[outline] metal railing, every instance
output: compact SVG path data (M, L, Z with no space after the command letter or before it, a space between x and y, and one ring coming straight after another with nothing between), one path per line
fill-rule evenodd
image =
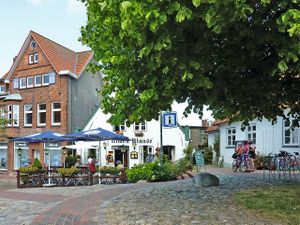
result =
M111 175L100 173L94 173L86 169L82 169L78 172L69 176L61 175L63 174L58 173L56 169L46 170L48 169L42 169L34 172L23 173L17 170L17 188L28 188L50 186L56 186L60 187L73 186L90 186L96 184L113 184L126 183L127 179L125 173L125 169L121 170L120 174L115 175L109 174Z

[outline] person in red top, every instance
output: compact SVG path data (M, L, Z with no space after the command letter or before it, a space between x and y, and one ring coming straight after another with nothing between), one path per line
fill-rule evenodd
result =
M94 157L89 165L89 168L91 172L95 173L96 171L95 163L96 159L95 161Z

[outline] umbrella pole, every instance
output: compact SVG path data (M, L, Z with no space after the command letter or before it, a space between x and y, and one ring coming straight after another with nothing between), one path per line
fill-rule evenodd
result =
M50 175L51 177L50 170L51 167L50 166L51 161L50 150L50 148L48 152L49 152L48 156L49 154L49 158L48 171L48 185L51 185L51 180Z
M100 175L101 160L101 145L100 147L101 141L99 141L99 145L98 148L99 154L98 158L99 162L98 167L99 168L98 173L98 182L100 185L101 182L100 177L101 173Z

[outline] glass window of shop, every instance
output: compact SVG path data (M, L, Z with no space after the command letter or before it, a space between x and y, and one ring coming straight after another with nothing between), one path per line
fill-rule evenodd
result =
M44 156L45 162L48 166L49 164L49 159L50 161L50 167L61 167L62 165L62 158L63 150L62 152L60 143L45 143L44 145L44 149L48 149L48 156L47 154L46 156L44 151Z
M22 142L15 142L14 145L14 169L17 169L21 167L25 167L30 165L31 163L29 158L29 154L28 152L29 150L28 143ZM20 153L22 153L19 156L19 149L21 149Z
M7 169L7 143L0 143L0 170Z

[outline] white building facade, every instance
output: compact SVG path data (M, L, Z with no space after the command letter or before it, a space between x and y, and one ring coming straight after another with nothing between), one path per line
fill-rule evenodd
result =
M241 129L242 122L236 122L229 125L228 123L219 124L220 140L220 148L221 154L224 158L224 166L231 166L232 160L233 162L232 155L234 152L235 145L235 141L250 140L256 147L256 151L260 151L260 154L267 155L271 153L278 153L281 149L291 153L300 152L300 128L293 128L291 125L291 120L285 120L281 117L278 117L277 123L273 124L264 118L262 121L256 120L251 121L248 126L243 132Z
M148 121L138 124L132 124L129 128L124 124L117 126L113 126L107 122L109 115L105 115L100 109L97 112L85 128L84 130L94 129L99 127L114 132L123 134L125 136L129 137L130 141L118 141L114 140L98 142L76 142L77 154L81 155L82 161L83 163L87 163L88 157L93 156L98 160L100 159L101 166L115 166L120 163L127 167L131 168L135 165L147 162L149 160L153 159L154 155L159 152L160 142L160 122L156 120ZM179 127L174 128L163 128L163 146L164 154L168 155L170 160L175 161L183 157L183 150L188 144L182 131ZM99 142L100 144L100 153L99 150Z

